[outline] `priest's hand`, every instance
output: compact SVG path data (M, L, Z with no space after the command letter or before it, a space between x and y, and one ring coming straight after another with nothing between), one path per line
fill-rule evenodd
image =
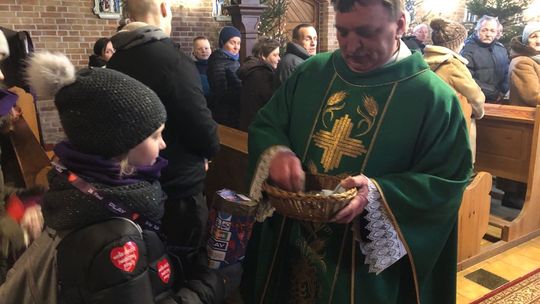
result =
M367 198L369 190L368 189L368 178L364 175L359 175L352 177L348 177L341 181L341 186L347 189L354 187L356 187L358 192L356 196L351 200L349 204L337 213L331 221L338 223L349 223L362 213L368 201Z
M293 152L288 151L284 151L276 154L271 160L269 170L269 179L278 187L284 190L295 192L303 191L305 179L305 174L302 169L300 161Z

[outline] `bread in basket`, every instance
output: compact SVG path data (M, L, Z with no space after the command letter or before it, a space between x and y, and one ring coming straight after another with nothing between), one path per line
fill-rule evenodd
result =
M341 179L335 176L316 174L306 174L305 192L290 192L279 188L266 181L263 185L263 191L265 192L270 203L276 210L280 214L296 219L314 222L329 222L336 214L340 210L349 204L352 198L356 196L357 192L357 188L352 188L340 193L333 193L329 195L325 195L321 194L321 190L335 189L338 184L340 183Z

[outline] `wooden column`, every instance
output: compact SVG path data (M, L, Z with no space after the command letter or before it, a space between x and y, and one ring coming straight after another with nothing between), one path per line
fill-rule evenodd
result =
M257 29L260 19L260 17L266 6L260 4L258 0L242 0L241 4L236 4L225 7L231 15L233 25L240 30L242 37L240 56L241 62L246 57L251 55L251 51L258 38L258 33Z

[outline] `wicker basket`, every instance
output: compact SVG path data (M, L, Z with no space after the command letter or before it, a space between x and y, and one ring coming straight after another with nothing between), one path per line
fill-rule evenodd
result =
M296 219L314 222L329 222L338 211L347 206L351 199L355 197L357 193L356 188L352 188L344 192L333 194L326 196L309 193L301 192L296 193L283 190L265 182L263 185L263 189L266 193L270 202L277 212L283 215ZM306 174L306 192L319 191L323 189L334 189L341 180L337 177L326 175L322 175Z

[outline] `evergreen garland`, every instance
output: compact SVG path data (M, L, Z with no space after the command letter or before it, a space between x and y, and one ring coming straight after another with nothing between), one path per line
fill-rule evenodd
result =
M468 10L474 15L476 15L480 18L484 15L498 17L499 21L503 26L503 36L498 40L507 46L512 37L520 35L524 27L522 20L522 12L529 6L530 0L468 0L466 5Z
M286 14L288 7L288 2L285 0L261 0L261 4L267 6L260 18L260 22L258 28L258 32L259 36L278 40L282 44L280 45L284 45L287 41L285 26L286 24Z

